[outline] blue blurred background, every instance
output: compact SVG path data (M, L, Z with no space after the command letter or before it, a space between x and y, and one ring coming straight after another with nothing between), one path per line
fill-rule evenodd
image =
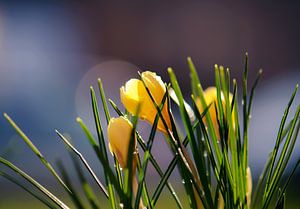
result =
M119 88L130 78L138 76L136 71L151 70L155 71L168 81L166 69L169 65L174 68L188 101L190 97L190 85L186 57L191 56L196 64L203 86L213 85L214 79L213 64L219 64L230 68L233 75L241 81L245 51L250 55L250 80L252 82L259 68L264 68L263 78L257 89L250 128L250 163L255 179L261 171L267 156L273 145L284 108L293 89L300 80L300 4L284 2L280 3L263 3L256 1L249 3L213 3L209 1L190 2L174 1L170 2L150 1L113 2L95 1L58 1L54 0L32 1L0 1L0 112L7 112L22 128L52 163L59 157L67 158L67 154L62 143L55 134L54 129L70 134L74 142L93 164L100 176L101 170L75 119L78 115L86 121L90 128L94 130L89 94L89 85L95 85L98 77L102 79L107 96L119 104ZM3 117L0 117L0 154L5 156L55 191L59 190L54 180ZM31 201L31 197L14 185L0 178L0 208L4 207L6 201L16 197ZM161 166L166 167L171 155L161 135L154 147L156 155L166 155L160 160ZM146 136L150 126L145 123L140 126ZM299 158L299 142L294 153L293 161ZM155 172L150 168L149 179L155 181ZM294 185L300 185L299 177L294 177ZM300 100L298 94L292 113ZM291 192L300 192L299 187Z

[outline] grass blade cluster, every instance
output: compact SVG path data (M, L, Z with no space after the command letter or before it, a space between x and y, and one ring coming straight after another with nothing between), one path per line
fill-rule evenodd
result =
M125 108L124 112L111 100L106 98L102 82L99 78L96 91L91 85L90 90L92 111L94 117L95 133L78 117L77 121L96 156L101 169L95 170L77 147L72 143L70 139L56 130L57 135L64 143L69 154L80 188L76 185L73 174L68 168L64 159L58 159L57 164L60 175L33 142L8 115L4 114L6 119L56 180L63 188L75 208L82 209L86 208L99 209L104 207L100 201L106 201L111 209L133 209L156 208L165 188L178 208L183 209L182 199L186 199L190 208L195 209L266 209L270 208L283 209L286 204L287 188L300 164L299 159L291 171L287 170L300 130L300 104L291 117L290 112L298 90L298 84L292 94L283 114L273 149L270 153L264 169L253 192L251 170L248 162L249 154L248 150L250 121L253 101L255 92L262 74L262 70L258 71L257 76L251 86L248 78L249 68L248 54L246 54L240 94L237 80L231 77L230 70L218 65L214 66L215 78L215 86L203 89L198 72L191 58L187 59L191 83L191 91L190 98L184 98L181 87L173 69L167 68L171 84L165 84L155 73L147 71L139 74L141 79L133 79L127 82L122 88L121 100ZM29 175L9 161L0 156L0 176L22 188L49 208L70 208L67 204ZM173 156L166 169L162 168L153 149L157 135L160 130L164 135L168 146ZM113 113L124 120L128 127L121 123L117 124L120 130L130 130L129 138L119 133L117 143L112 143L109 132L113 120ZM169 179L176 167L180 173L179 182L183 184L184 191L180 197ZM147 180L148 168L151 163L158 176L158 184L152 191ZM145 118L151 125L151 129L146 136L141 136L137 123ZM176 107L179 112L179 117L174 117L173 112ZM102 124L102 113L104 113L106 123ZM110 112L108 104L114 109L114 113ZM14 175L21 177L27 184L18 179ZM183 124L183 130L180 130L178 124ZM99 96L101 101L101 105L97 105ZM103 176L99 175L97 171L103 171ZM239 110L239 101L241 97L241 107ZM172 106L172 101L178 105ZM191 100L191 105L186 102ZM90 176L91 180L85 177Z

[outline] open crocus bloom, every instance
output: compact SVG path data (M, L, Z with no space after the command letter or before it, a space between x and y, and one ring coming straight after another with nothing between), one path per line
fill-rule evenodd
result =
M140 105L139 117L146 120L152 124L153 124L156 116L157 112L156 108L151 99L142 81L138 79L130 79L125 85L120 88L120 93L121 101L125 107L130 113L134 115L136 114L138 105ZM141 77L151 94L157 105L160 105L164 96L166 92L166 88L160 76L157 76L155 72L146 71L141 74ZM168 112L168 106L166 100L162 110L162 115L169 129L171 130L171 123L170 118ZM160 118L157 127L161 132L167 133L167 131L161 119Z
M216 87L208 87L204 92L204 97L207 105L211 105L209 108L209 112L217 138L220 139L219 127L218 125L216 107L215 109L215 104L217 104L217 91ZM204 110L201 103L200 98L197 98L196 101L197 108L198 108L200 113L202 114ZM225 99L223 93L221 93L221 99L223 107L224 112L225 110ZM235 124L234 119L235 115L233 110L232 114L233 128L235 128ZM230 92L229 94L229 100L230 104L231 104L233 96ZM207 126L207 120L205 115L204 120L204 122Z
M122 168L125 168L127 164L128 151L130 143L131 135L133 128L133 127L130 121L124 117L120 117L116 118L112 118L109 123L108 126L107 130L109 142L110 149L112 153L114 153L119 163ZM133 143L136 144L136 142Z

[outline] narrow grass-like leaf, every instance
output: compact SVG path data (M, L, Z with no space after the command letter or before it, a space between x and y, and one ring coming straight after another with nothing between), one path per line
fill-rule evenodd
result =
M161 169L159 165L155 159L151 152L149 152L149 159L155 169L159 175L160 177L164 177L164 173ZM181 203L174 189L171 184L167 181L165 182L164 182L163 186L166 184L169 191L176 202L177 205L181 205ZM137 131L137 139L139 144L143 150L145 153L147 149L147 146L141 136L140 136ZM112 100L109 100L109 101L111 105L119 116L125 116L125 114L120 111L120 110ZM153 205L155 205L156 202L158 198L158 195L157 198Z
M250 118L251 111L253 100L253 99L257 85L258 85L259 81L261 78L263 71L264 70L260 69L257 75L253 85L251 89L250 95L249 97L248 108L247 112L248 116L248 121Z
M189 159L185 157L186 153L185 149L180 140L175 126L175 123L170 113L170 109L168 107L168 113L171 120L172 130L168 126L165 120L163 115L160 110L152 94L144 81L142 76L141 76L143 84L150 98L158 113L166 131L167 131L166 139L167 139L172 148L172 151L180 156L179 167L179 168L182 178L188 183L184 184L185 188L186 188L187 194L189 197L189 202L191 207L194 208L196 207L196 202L193 190L193 185L196 181L195 180L193 175L190 175L192 172L191 168L189 164L190 159ZM198 185L194 185L196 187L198 192L199 187ZM166 88L166 92L168 92L167 87ZM169 99L168 102L170 101Z
M168 111L171 120L172 128L172 132L169 128L165 120L163 115L160 110L158 105L157 104L145 82L144 82L142 77L142 81L145 88L152 102L156 109L159 114L161 120L167 133L166 138L171 146L173 150L174 154L178 154L180 157L181 161L179 161L179 169L181 173L182 178L184 178L187 183L185 184L184 185L187 191L187 195L189 196L189 202L191 207L194 208L196 207L196 201L194 193L195 188L199 196L195 196L200 198L201 198L202 203L206 204L205 203L205 201L203 197L203 193L200 188L201 185L198 178L194 175L193 174L196 170L193 164L193 163L189 157L185 147L183 145L178 136L178 135L172 115L170 113L170 108ZM167 90L166 88L166 92L168 92ZM197 203L199 202L198 200Z
M285 193L288 186L298 167L300 164L300 160L298 160L295 165L293 169L289 175L288 178L285 183L282 190L281 191L281 192L278 198L278 201L280 201L280 200L284 195L285 197Z
M276 204L275 209L284 209L285 205L285 193L283 193L283 194L280 198L278 202Z
M300 122L298 122L298 126L296 127L296 124L299 118L300 109L300 105L299 105L294 117L291 128L290 129L286 140L282 151L278 162L276 166L276 168L274 172L273 178L270 185L276 184L279 180L283 174L283 172L285 169L289 160L296 142L298 135L300 126ZM293 138L291 137L294 136ZM294 131L295 129L295 133Z
M256 208L255 206L257 205L260 195L259 195L263 187L263 183L268 173L269 168L270 168L272 157L272 152L270 152L268 156L268 158L265 165L263 170L258 180L257 185L253 193L254 194L252 204L254 208ZM285 128L282 135L279 143L281 143L288 133L292 125L293 120L291 120L287 126Z
M228 144L228 139L227 141L228 135L228 129L225 116L226 114L226 109L224 110L223 104L222 97L224 97L224 92L223 94L221 84L220 71L218 65L215 65L215 83L217 91L217 100L216 104L213 104L217 113L216 112L216 117L218 121L220 135L220 139L219 139L223 145L227 150Z
M263 208L267 208L268 204L269 204L277 186L279 182L279 181L282 177L285 169L289 160L294 147L296 142L300 127L300 121L295 131L295 128L296 124L299 118L300 110L300 105L299 105L295 114L292 125L290 129L288 134L287 139L286 139L277 164L274 169L275 169L270 183L269 185L269 189L265 190L264 197L265 197L263 205ZM293 134L295 136L292 138Z
M248 162L248 130L251 116L251 112L253 100L256 88L260 79L261 79L262 73L263 72L262 69L260 69L257 75L253 85L252 85L250 93L249 100L248 104L246 104L247 100L247 84L248 64L248 58L246 54L246 59L244 75L243 80L243 99L242 103L243 109L243 116L244 114L243 121L244 121L243 124L244 128L243 133L243 147L242 149L244 170L248 169L247 168Z
M187 136L190 141L191 149L192 147L193 156L195 160L196 166L198 173L196 173L196 171L192 169L195 179L199 179L198 174L202 173L202 171L204 163L201 157L200 156L197 144L192 127L189 116L185 108L183 96L182 94L179 86L176 77L171 68L168 69L168 70L170 77L171 82L177 97L179 101L179 106L181 117L187 133ZM207 182L206 175L205 173L204 178L201 179L205 181L203 185L205 186L205 198L204 200L208 202L204 204L206 204L212 206L213 204L210 188L206 187L208 185ZM202 187L202 183L200 183L200 179L198 183L200 187ZM194 166L190 164L191 168L192 167ZM202 160L202 165L201 163Z
M103 155L100 150L97 144L95 139L91 133L91 131L90 131L82 120L81 118L77 118L77 121L81 127L94 150L99 160L102 164L103 166L110 178L111 182L119 195L119 196L122 201L123 202L127 202L127 200L126 196L123 191L118 181L109 165L105 160Z
M192 57L187 57L187 60L190 71L191 86L192 92L192 96L193 94L195 98L197 98L201 95L198 94L198 85L200 82L199 78L198 78L196 69L194 64L191 58Z
M96 195L95 195L93 190L90 185L86 179L82 169L79 161L73 152L69 152L75 168L77 174L79 178L80 183L85 195L88 200L90 204L93 209L98 209L100 208L98 203L96 199Z
M92 107L94 116L95 124L98 137L100 151L102 152L105 162L106 163L108 164L109 163L107 155L106 147L104 137L100 120L99 115L97 100L95 94L93 87L91 85L90 90L92 103ZM108 187L109 201L112 209L116 209L117 208L116 204L116 200L113 186L112 185L108 175L105 169L104 168L105 180Z
M244 170L246 171L248 163L248 131L249 113L248 108L249 110L251 109L247 107L248 103L247 101L248 83L248 73L249 69L248 58L248 54L246 51L245 56L245 64L243 73L242 90L243 91L242 98L243 118L243 146L242 150L243 156L243 160ZM252 89L252 90L254 94L254 87L255 89L254 85ZM248 106L251 107L251 106L252 105ZM252 98L251 101L252 103Z
M192 129L192 125L189 118L188 114L185 108L183 96L180 89L177 79L172 69L170 68L168 68L168 72L170 77L171 83L174 89L174 90L179 102L179 108L181 116L187 135L187 136L190 141L191 146L195 159L196 157L195 161L199 160L199 155L197 155L197 151L198 152L195 138L194 133ZM194 172L195 177L197 177L197 175L195 171ZM200 169L198 165L200 164L196 164L197 168Z
M228 127L228 136L224 139L229 142L231 154L231 165L233 180L234 200L236 204L237 204L242 197L241 198L240 192L241 194L240 189L239 187L241 178L239 175L238 159L237 146L237 140L234 133L233 123L231 109L232 109L230 105L231 105L232 101L230 101L229 96L230 81L228 79L228 73L226 73L224 68L221 65L219 69L221 81L222 92L224 96L225 104L225 111L224 109L225 115L226 123Z
M107 125L108 125L111 117L110 116L109 110L107 104L107 102L105 94L102 83L101 79L99 77L98 82L98 86L101 98L103 108L105 113ZM121 171L119 162L117 160L115 155L113 154L114 161L116 173L117 173L118 181L120 184L121 188L123 187L123 183Z
M235 182L236 177L234 179L235 172L231 170L229 154L227 149L228 143L231 141L228 139L232 138L232 125L230 131L227 127L231 125L229 124L231 120L232 119L224 116L230 115L228 116L231 117L231 109L229 106L229 92L225 93L226 92L223 92L222 86L227 86L223 88L228 88L228 86L227 82L224 77L224 70L222 66L223 71L220 71L219 65L215 65L215 77L216 75L215 81L217 92L217 107L219 108L216 108L217 113L216 114L216 118L220 118L219 122L220 130L220 140L226 145L226 149L223 149L222 158L226 171L225 175L224 173L224 178L228 178L228 182L231 184L227 185L233 189L236 187ZM222 97L225 97L225 107L223 107L223 104ZM231 133L231 136L229 136L229 132ZM234 195L234 199L236 200L236 198ZM220 72L222 72L222 76L221 74ZM210 126L210 124L207 125ZM236 193L233 194L236 195Z
M51 208L56 208L53 203L50 202L45 198L39 194L34 190L33 190L27 186L24 185L18 180L12 176L6 173L2 172L0 172L0 176L1 176L5 178L11 182L17 185L30 194L44 204L48 207Z
M217 167L216 160L212 152L212 147L209 138L207 130L204 123L203 119L204 115L206 118L206 115L210 108L212 104L210 104L203 112L201 116L198 108L196 108L194 109L196 117L197 118L200 125L200 129L202 133L204 140L206 150L208 158L209 158L214 175L218 183L219 181L220 183L220 178L219 171ZM195 99L192 97L194 105L195 106L196 106Z
M63 209L69 209L69 207L67 205L54 195L30 176L12 163L1 157L0 158L0 163L1 163L6 166L12 170L17 174L21 176L38 189L48 197L58 206Z
M67 192L71 192L69 189L60 177L52 166L46 159L39 150L27 136L12 119L5 113L4 112L4 116L6 119L16 131L21 137L29 147L37 156L40 160L46 167L55 178L63 187Z
M99 77L98 82L98 86L101 98L102 104L105 114L107 123L109 123L110 119L110 115L107 104L106 99L105 93L103 87L101 79Z
M244 167L243 163L244 163L242 159L243 155L242 150L242 143L240 133L240 128L238 110L238 106L237 97L238 99L237 83L235 79L233 79L234 90L233 99L231 106L232 108L231 112L234 113L233 116L232 121L234 125L234 129L236 141L237 154L238 178L238 185L240 193L241 202L245 208L248 208L248 205L246 201L248 201L246 195L247 188L246 184L247 180L247 169L248 165ZM246 171L244 168L246 167Z
M291 106L294 99L297 91L298 89L298 85L297 85L292 95L284 112L284 114L281 121L277 137L274 149L272 153L271 165L270 168L267 179L266 184L264 195L264 199L266 198L267 192L269 189L271 181L271 178L273 174L273 170L275 163L276 157L278 152L280 141L284 128L285 123Z
M86 160L80 152L64 137L59 131L55 130L58 135L69 148L78 156L87 169L88 171L91 175L95 181L96 183L100 188L107 198L108 198L108 193L105 188L96 175Z
M294 117L291 128L290 129L286 140L278 162L276 166L271 184L271 186L274 180L276 183L276 179L280 178L282 174L282 172L279 172L285 170L287 163L289 160L296 142L297 137L298 137L300 122L298 122L298 126L296 127L296 124L299 118L300 109L300 105L299 105ZM293 134L294 136L292 140L292 138ZM294 131L295 129L295 133Z
M130 139L127 156L126 168L124 170L124 188L125 194L127 197L129 201L126 203L126 207L132 207L133 187L132 188L133 178L135 178L136 160L137 154L135 149L136 147L135 140L137 121L138 123L138 117L133 115L132 120L132 129ZM140 106L139 104L136 112L136 116L137 115L139 114Z
M160 195L162 190L163 190L164 186L168 180L168 179L172 173L176 166L179 160L179 156L177 154L171 161L169 165L161 179L152 197L152 204L155 205ZM187 145L189 142L188 138L186 137L183 141L183 146L187 146ZM203 117L207 112L210 106L208 106L203 112L201 117ZM199 121L194 124L193 129L195 129L200 125ZM199 114L198 110L197 112L196 110L196 115Z
M84 209L84 206L81 200L80 201L80 196L77 192L77 190L73 187L71 178L70 177L66 170L66 169L63 164L62 161L57 161L56 163L59 170L61 174L63 179L66 184L70 189L72 191L72 195L70 192L69 194L75 206L79 209Z
M206 102L204 95L203 89L200 81L195 67L190 57L188 57L188 63L190 70L191 76L196 84L197 84L196 95L194 96L199 96L200 101L203 108L204 109L206 109L208 105ZM218 144L218 140L214 129L213 126L212 120L209 111L207 115L206 114L206 118L208 125L208 130L210 137L211 135L211 140L213 144L213 150L215 151L216 155L216 161L218 168L219 168L221 161L221 152L220 148Z
M109 101L110 104L118 115L120 116L124 116L124 118L126 114L122 113L122 112L117 106L114 102L114 100L113 102L110 98Z
M136 192L138 195L138 191L140 184L142 187L142 198L144 202L144 204L141 200L141 195L138 200L137 195L136 196L135 202L134 204L134 209L136 206L135 204L140 203L139 205L140 207L142 206L151 209L154 207L151 204L151 199L149 194L147 182L145 181L144 180L142 186L139 181L139 174L143 172L142 169L143 169L141 159L139 153L137 153L137 162L138 174L138 178L133 179L136 181L133 183L137 185L137 192Z
M156 133L158 123L159 119L159 114L157 113L154 120L148 140L147 144L147 148L144 154L144 159L142 164L142 168L140 170L139 174L138 183L139 183L136 197L135 206L135 207L133 208L138 209L141 196L142 192L142 188L144 183L147 170L147 168L152 147L154 138ZM167 96L166 92L165 94L160 105L160 109L161 111L165 103ZM150 201L149 205L152 209L152 205ZM180 205L179 205L180 207L182 206Z
M272 156L272 152L271 152L268 157L268 160L267 160L263 170L260 176L259 177L256 187L253 194L254 194L252 204L254 208L258 203L260 197L261 199L261 195L260 194L263 188L263 184L269 170L271 165Z

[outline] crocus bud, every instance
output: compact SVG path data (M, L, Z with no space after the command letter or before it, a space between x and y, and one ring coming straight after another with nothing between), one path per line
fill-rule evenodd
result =
M108 133L109 145L110 150L116 157L119 163L121 168L127 168L127 160L129 148L130 144L131 136L133 129L132 123L127 119L126 118L121 116L121 117L111 119L108 125L107 132ZM132 169L132 185L134 194L137 195L138 187L138 182L136 178L135 179L136 165L137 164L135 156L133 156ZM145 208L144 207L143 202L144 201L140 200L139 207L141 209ZM134 147L136 147L136 138L134 138Z
M152 124L154 123L155 117L157 113L156 108L151 99L142 81L137 79L130 79L125 85L120 88L120 95L122 103L125 107L131 114L135 115L137 110L138 105L140 105L139 117L146 120ZM157 76L155 72L146 71L141 74L142 79L149 90L156 104L160 105L164 96L166 92L166 88L160 76ZM161 112L164 119L167 125L168 129L172 130L171 129L171 123L170 118L168 112L168 105L165 100L164 106ZM167 134L167 130L164 125L161 119L159 119L157 129Z
M209 111L212 122L217 138L220 139L219 127L218 125L216 108L215 107L215 103L216 105L217 107L217 89L216 87L208 87L204 92L204 96L206 104L209 105L211 104L210 108L209 106ZM204 110L204 109L201 103L200 98L197 98L196 101L197 108L198 108L200 113L202 114ZM221 99L224 112L224 113L226 117L226 105L224 95L225 94L221 93ZM235 128L234 115L234 110L232 113L233 128ZM229 100L230 104L231 104L233 96L230 92L229 94ZM206 115L203 119L204 122L207 126L207 120ZM218 107L217 108L219 114L219 110Z
M133 128L133 127L130 121L124 117L120 117L116 118L112 118L109 123L108 126L107 130L109 142L110 149L111 151L116 157L121 167L122 168L126 168L127 163L128 151L130 143L131 135ZM136 142L134 142L134 146L136 146Z

